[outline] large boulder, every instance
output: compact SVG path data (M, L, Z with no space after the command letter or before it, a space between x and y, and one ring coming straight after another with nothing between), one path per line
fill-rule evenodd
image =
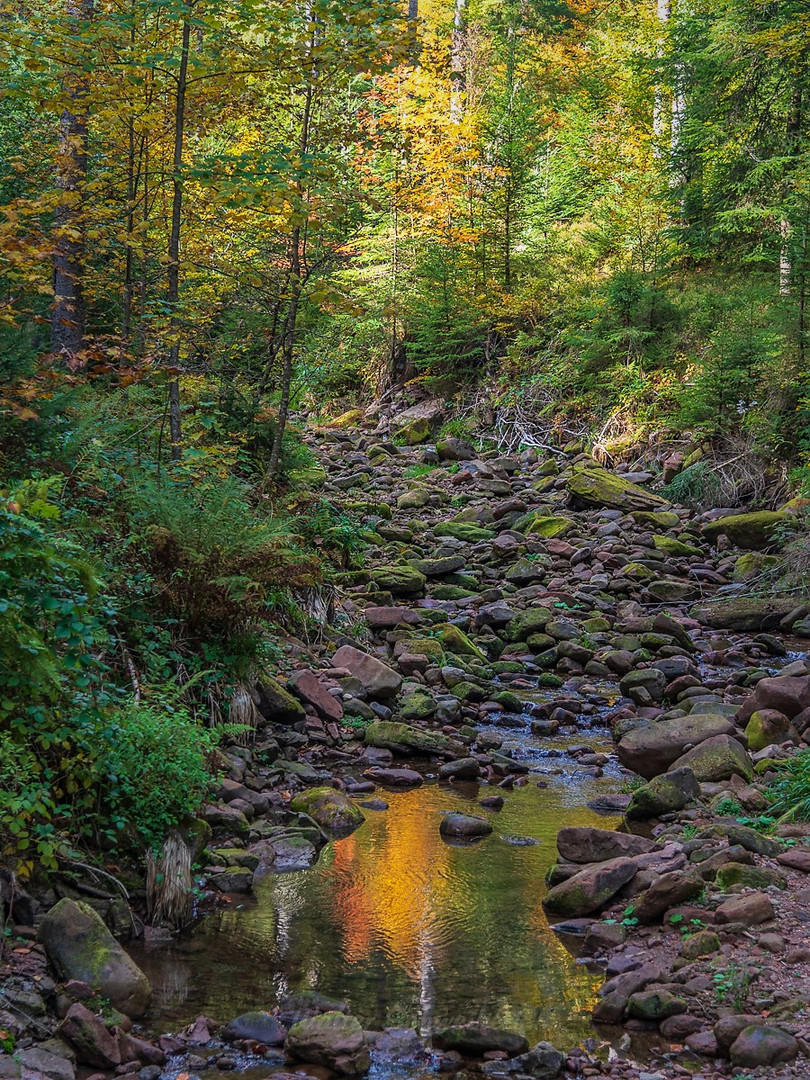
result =
M485 1076L493 1078L508 1077L530 1077L534 1080L553 1080L562 1075L565 1064L565 1055L559 1051L550 1043L540 1042L526 1053L510 1059L487 1061L481 1066L481 1071Z
M747 725L755 713L760 710L776 710L790 720L810 706L810 676L779 676L760 680L753 692L742 705L737 715L738 722L743 726Z
M665 499L618 475L594 465L575 466L567 482L567 489L575 506L586 507L601 507L629 511L655 510L669 505Z
M405 723L381 720L370 723L363 734L366 746L389 750L397 756L425 756L439 754L451 754L457 758L464 750L462 744L439 732L423 730Z
M376 569L371 572L372 579L381 590L388 591L397 596L410 596L422 594L427 580L424 575L410 565L396 565Z
M314 787L301 792L291 800L290 809L295 812L307 814L321 827L336 835L347 835L359 827L365 820L364 813L344 793L330 787Z
M665 772L689 749L708 739L721 735L734 735L736 729L734 723L726 716L705 714L658 721L648 726L636 728L624 736L618 743L617 752L622 764L649 780Z
M481 1023L471 1022L466 1024L439 1030L433 1036L433 1047L446 1051L454 1051L468 1057L482 1057L486 1053L498 1051L511 1057L527 1053L529 1047L528 1041L521 1035L507 1031L493 1028Z
M370 655L352 646L344 645L338 649L332 658L332 667L348 669L361 684L369 696L374 700L394 697L400 690L402 683L402 676L387 664Z
M634 901L634 915L643 925L659 919L667 910L700 894L705 887L705 880L694 870L676 870L662 874L655 879L650 887Z
M147 978L112 935L98 914L86 903L64 898L49 910L38 927L38 939L44 946L51 962L63 980L75 979L87 984L104 997L117 1009L128 1016L138 1018L146 1012L151 998L151 989Z
M775 629L783 619L796 609L796 597L741 597L730 599L705 602L693 607L689 613L691 618L714 629L724 629L747 632Z
M594 827L580 826L572 826L561 829L557 836L557 846L560 857L567 862L582 864L597 863L621 857L629 857L646 853L656 848L654 842L643 837Z
M749 782L753 779L753 764L750 757L739 741L726 734L721 734L705 740L678 758L674 764L673 769L688 768L701 783L716 782L727 780L736 774Z
M449 813L443 817L440 826L440 835L447 837L465 839L472 839L491 834L493 830L492 824L484 818L458 813Z
M753 1024L743 1029L732 1044L730 1050L730 1056L733 1065L747 1069L773 1065L794 1060L798 1055L800 1047L795 1037L781 1028L762 1024Z
M260 713L264 719L270 722L280 724L292 724L304 720L306 715L303 705L275 679L265 674L255 690L255 702Z
M689 802L698 798L700 793L699 783L690 768L679 768L655 777L646 784L634 791L625 813L627 821L646 820L683 809Z
M775 544L774 532L781 525L794 519L789 512L779 511L758 511L750 513L721 517L704 525L702 530L704 537L713 542L721 535L725 535L736 546L744 549L761 550Z
M773 744L778 744L786 741L799 742L799 735L786 715L779 710L769 709L759 709L753 712L745 728L745 736L750 750L755 753Z
M638 867L634 859L622 857L589 866L549 890L542 902L545 911L568 918L582 917L600 909L626 884L636 875Z
M292 1058L308 1063L325 1066L342 1075L355 1075L367 1072L370 1067L370 1058L366 1038L358 1019L340 1012L332 1011L301 1020L289 1029L284 1049Z
M285 1042L287 1031L276 1016L267 1012L259 1011L254 1011L237 1016L227 1024L222 1033L224 1039L240 1040L244 1039L270 1046L279 1046Z

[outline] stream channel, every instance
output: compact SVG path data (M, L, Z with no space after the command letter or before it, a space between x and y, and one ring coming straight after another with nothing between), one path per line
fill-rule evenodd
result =
M439 834L440 817L449 810L483 814L476 800L499 789L474 783L435 783L428 762L420 766L427 783L411 791L378 791L388 810L365 809L366 822L350 836L329 843L312 868L263 876L251 898L234 897L229 907L206 916L192 933L169 946L132 950L153 985L157 1030L177 1031L201 1014L223 1022L249 1010L272 1009L285 994L309 989L345 1002L366 1028L377 1030L393 1026L414 1027L425 1040L439 1027L476 1020L525 1034L531 1043L545 1039L564 1049L594 1034L587 1017L603 978L575 960L551 929L541 905L546 871L556 858L556 833L565 825L615 826L617 818L588 810L588 801L620 788L619 772L609 765L599 778L578 765L567 749L586 745L598 751L611 748L608 731L596 727L575 736L535 739L525 716L519 727L492 729L529 769L526 785L506 792L504 809L492 814L494 834L471 844L449 845ZM267 1066L243 1076L269 1075Z

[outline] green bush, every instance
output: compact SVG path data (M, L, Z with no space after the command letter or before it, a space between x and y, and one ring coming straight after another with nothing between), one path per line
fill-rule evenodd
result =
M101 762L108 784L102 797L113 836L118 833L131 841L155 849L162 843L170 827L197 813L211 780L208 758L218 742L215 734L194 720L187 709L175 703L159 700L155 702L131 702L113 715L105 733L108 741Z

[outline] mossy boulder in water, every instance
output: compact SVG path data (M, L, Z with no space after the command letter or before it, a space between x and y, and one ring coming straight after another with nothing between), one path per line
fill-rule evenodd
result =
M304 1019L293 1025L288 1032L285 1049L292 1058L308 1063L325 1066L341 1075L355 1075L368 1072L370 1065L370 1057L364 1032L358 1020L341 1012L327 1012L320 1015Z
M726 535L733 545L746 549L760 550L774 545L776 541L775 532L780 525L792 521L793 517L789 512L779 511L758 511L756 512L722 517L703 526L703 535L713 543L720 535Z
M382 749L387 749L396 754L404 756L441 754L448 753L458 756L463 752L463 746L442 733L422 730L405 723L381 720L372 723L365 729L364 740L366 745Z
M442 1029L436 1032L432 1039L434 1047L446 1051L454 1051L466 1057L483 1057L485 1053L497 1052L504 1053L511 1057L526 1053L529 1049L528 1041L521 1035L474 1022Z
M147 978L112 935L98 914L86 903L64 898L48 911L38 929L38 939L45 948L49 959L61 978L65 980L75 979L85 983L111 1003L117 1009L131 1017L138 1018L146 1012L151 998L151 989Z
M295 796L290 803L290 809L294 812L307 814L321 827L336 835L347 835L363 824L365 818L361 810L343 793L331 787L314 787Z
M567 488L575 506L609 508L627 511L653 510L669 505L665 499L622 477L594 464L575 466L567 482Z

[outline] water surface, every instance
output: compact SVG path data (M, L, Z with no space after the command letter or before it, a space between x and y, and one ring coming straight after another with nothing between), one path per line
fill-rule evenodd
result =
M614 822L588 810L585 803L599 791L616 790L616 778L597 780L580 772L564 751L564 739L548 757L549 740L537 744L523 732L514 735L523 740L523 757L534 771L525 787L505 792L506 804L499 813L480 809L477 799L498 789L474 784L430 784L408 792L378 792L390 805L386 811L365 810L367 822L351 836L329 844L311 870L267 876L256 885L255 900L235 899L230 909L209 916L192 936L168 948L136 955L152 982L163 1029L175 1029L202 1013L221 1022L250 1009L270 1009L287 992L309 989L344 1000L367 1028L410 1025L427 1038L435 1028L472 1019L523 1032L532 1042L544 1038L569 1047L590 1032L587 1016L602 980L574 961L551 931L541 905L545 872L556 857L556 833L565 824L611 826ZM449 846L438 834L442 815L451 809L490 816L495 833L471 846ZM516 836L538 841L530 846L509 842Z

